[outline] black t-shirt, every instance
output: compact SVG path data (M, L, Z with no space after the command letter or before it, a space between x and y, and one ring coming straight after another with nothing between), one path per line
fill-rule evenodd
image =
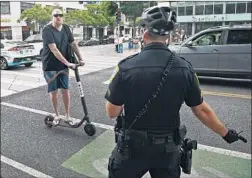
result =
M105 97L108 101L115 105L119 105L120 106L124 104L125 112L125 124L126 128L131 124L140 110L155 91L162 77L162 73L169 61L171 54L171 52L165 44L157 43L152 43L143 48L143 50L138 54L129 57L119 63L114 74L111 78L108 90L107 91ZM176 56L169 74L167 78L167 82L161 90L160 95L154 101L144 116L134 124L133 129L153 130L158 129L177 128L180 124L180 120L179 111L183 103L185 102L187 106L192 107L199 105L203 102L197 76L191 64L183 58Z
M43 39L43 47L42 58L43 70L46 71L59 71L65 69L67 66L62 63L59 59L57 59L51 51L48 45L49 44L55 43L58 49L64 57L68 60L67 52L68 50L68 42L71 43L74 41L73 35L72 34L68 26L64 24L60 32L59 30L58 30L50 24L43 29L42 37ZM67 33L67 31L68 29L69 33Z

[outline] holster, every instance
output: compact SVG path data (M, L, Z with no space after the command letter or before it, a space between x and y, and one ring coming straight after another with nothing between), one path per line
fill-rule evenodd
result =
M182 143L181 150L180 148L181 161L180 165L182 169L182 171L186 174L191 174L192 160L192 152L193 148L195 151L197 148L197 142L196 140L192 140L188 138L185 139L186 132L186 128L183 124L178 130Z
M184 125L180 125L179 127L175 129L174 140L175 144L178 145L182 145L182 144L187 132L186 126Z

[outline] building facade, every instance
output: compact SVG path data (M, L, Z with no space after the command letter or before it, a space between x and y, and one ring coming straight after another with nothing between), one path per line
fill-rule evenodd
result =
M214 2L212 1L202 2L196 1L198 2L171 2L171 8L177 12L177 22L178 22L176 30L180 31L182 29L184 30L188 37L198 32L213 26L218 26L227 25L231 22L234 24L246 24L251 23L251 2L244 2L240 1L234 2L235 1L225 2ZM170 2L159 2L158 5L161 6L170 6Z
M1 22L0 35L1 39L18 40L23 40L30 36L33 32L24 21L19 21L22 12L26 9L31 8L36 4L40 4L43 6L41 7L49 6L54 7L58 7L62 9L64 13L74 10L80 9L85 10L85 6L77 1L69 2L62 2L58 3L52 2L12 2L4 1L6 2L0 2L1 8ZM97 29L90 26L91 27L84 27L80 26L74 28L73 31L75 38L81 39L94 37L98 38L102 36L107 33L107 28ZM39 31L39 26L35 29L35 31Z

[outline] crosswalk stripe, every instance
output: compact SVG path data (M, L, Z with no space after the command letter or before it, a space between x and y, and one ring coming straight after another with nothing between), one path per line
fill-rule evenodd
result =
M42 68L42 63L43 62L39 61L35 63L34 63L32 67L23 67L22 69L22 65L18 70L1 70L1 83L4 87L4 89L1 89L1 97L13 94L13 93L17 93L17 91L21 91L34 88L41 86L46 85ZM84 56L85 66L81 67L79 67L79 74L82 75L98 71L116 66L120 60L121 60L125 57L121 56L106 56L106 54L103 56L95 56L87 57L85 60L85 54ZM70 70L70 78L76 77L75 76L74 70ZM16 90L15 87L19 87ZM12 86L10 87L7 86Z
M11 90L1 89L1 97L7 96L13 94L17 92Z
M46 84L46 82L41 82L43 81L39 82L35 82L20 80L15 80L14 82L10 80L6 79L1 79L1 86L3 82L4 83L16 85L23 86L38 87Z
M31 74L23 72L9 71L1 71L1 73L6 74L12 74L20 76L20 75L23 76L34 77L32 78L37 77L39 78L41 75L42 74L30 73Z

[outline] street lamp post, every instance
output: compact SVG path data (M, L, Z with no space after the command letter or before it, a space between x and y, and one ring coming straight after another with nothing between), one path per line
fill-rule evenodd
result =
M117 22L118 26L117 28L119 28L117 30L118 34L118 38L120 34L120 26L121 18L120 20L121 16L120 6L120 2L117 2L118 8L118 12L117 10L119 20L118 18Z

